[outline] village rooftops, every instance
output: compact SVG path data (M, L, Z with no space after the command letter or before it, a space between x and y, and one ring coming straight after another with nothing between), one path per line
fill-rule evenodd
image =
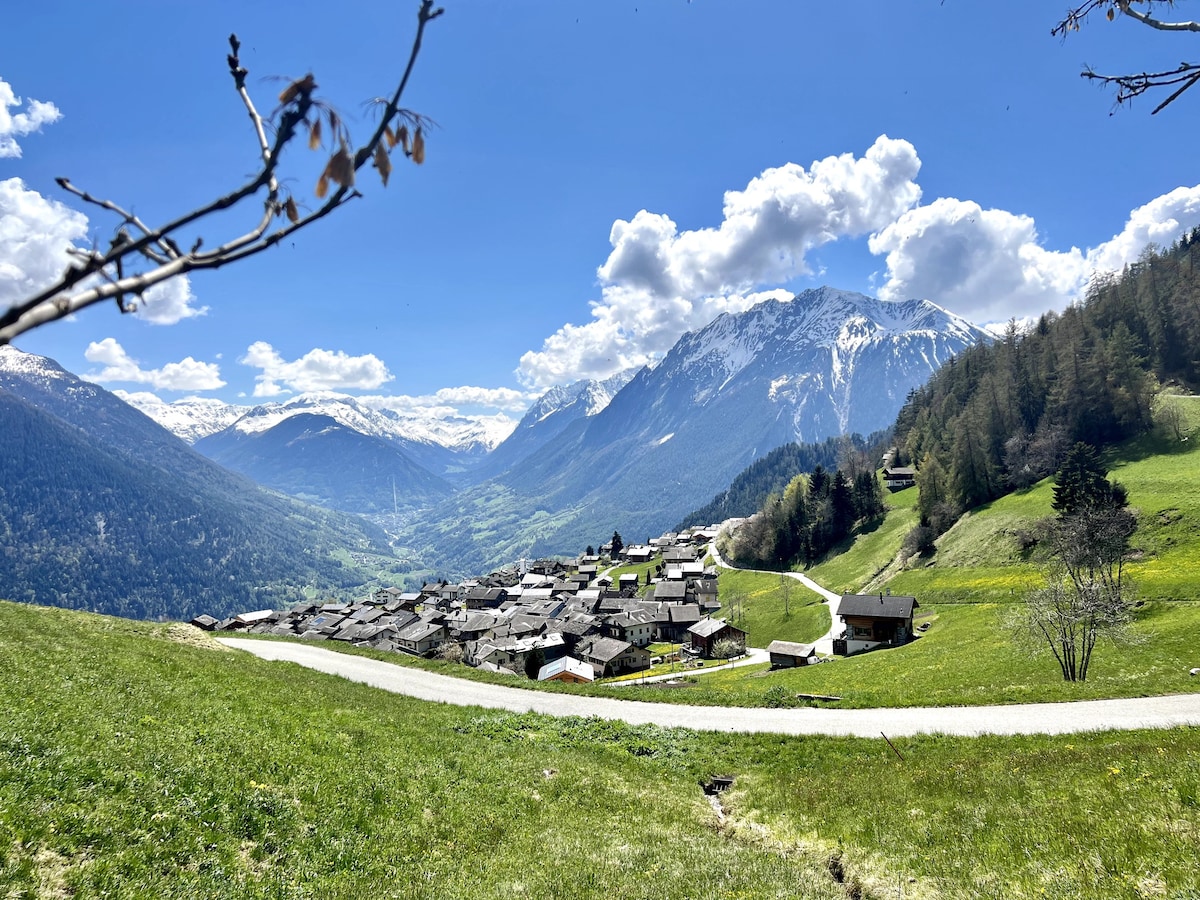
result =
M870 595L842 595L836 611L837 616L882 618L908 620L912 617L914 608L919 606L915 598L911 596L872 594Z

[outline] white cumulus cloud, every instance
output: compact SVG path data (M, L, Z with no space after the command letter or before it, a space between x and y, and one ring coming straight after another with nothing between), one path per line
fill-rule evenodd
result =
M1062 305L1075 294L1086 277L1087 262L1078 247L1062 252L1049 251L1041 247L1033 218L995 209L984 210L975 202L942 197L929 205L910 210L869 239L870 252L886 256L888 278L878 293L883 300L927 298L968 318L980 321L993 321L1039 313Z
M1116 271L1137 260L1146 246L1151 243L1166 245L1172 243L1184 232L1200 225L1200 185L1189 187L1180 187L1156 198L1132 211L1122 231L1108 241L1088 252L1088 262L1098 271Z
M1118 270L1136 260L1150 242L1168 244L1200 222L1200 186L1178 188L1132 211L1122 231L1094 248L1057 250L1043 247L1033 218L997 209L982 209L976 202L944 197L901 214L896 221L869 237L870 252L885 256L887 277L879 291L881 299L927 298L977 322L991 322L1035 316L1052 309L1060 309L1080 297L1094 273Z
M192 291L188 277L184 275L173 278L155 285L146 291L134 314L143 320L156 325L173 325L187 318L205 315L209 311L207 306L196 307L192 304L196 299Z
M343 351L332 351L315 348L297 359L288 362L266 341L257 341L248 348L246 353L238 362L260 370L253 394L257 397L274 397L290 391L300 392L355 389L368 390L375 389L394 378L385 364L373 354L350 356Z
M0 158L19 158L23 152L15 139L39 131L43 125L55 123L61 117L61 113L53 103L30 99L25 103L26 111L13 113L9 110L21 107L23 100L17 97L9 84L0 78Z
M27 189L22 180L14 177L0 181L0 312L5 310L43 289L62 274L69 262L66 250L87 233L87 216L53 200L48 200L35 191Z
M84 355L88 361L105 367L98 372L87 373L87 379L101 383L121 382L147 384L158 390L187 391L215 390L227 384L220 378L219 366L214 363L200 362L189 356L178 362L172 362L156 369L143 369L116 340L110 337L88 345Z
M881 135L860 158L848 153L816 160L808 169L793 163L765 170L740 191L727 191L720 226L681 232L668 216L641 210L630 220L615 221L610 234L611 254L597 272L602 286L601 300L591 304L592 321L582 325L568 323L545 340L541 349L523 354L517 376L529 387L544 387L581 378L601 378L631 366L642 365L671 347L683 332L705 325L722 312L737 312L773 296L788 296L787 292L757 290L809 272L805 255L814 248L844 237L862 236L885 226L919 201L921 192L915 181L921 163L911 143Z

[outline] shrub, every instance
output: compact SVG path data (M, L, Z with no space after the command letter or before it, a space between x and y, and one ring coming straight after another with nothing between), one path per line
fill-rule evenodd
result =
M711 653L712 657L718 659L730 659L744 654L744 646L740 641L728 638L724 638L713 642Z

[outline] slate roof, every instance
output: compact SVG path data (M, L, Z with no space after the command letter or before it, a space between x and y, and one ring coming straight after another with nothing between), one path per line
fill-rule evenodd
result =
M688 629L688 633L703 637L709 637L719 632L727 626L736 630L735 626L729 626L725 620L712 618L699 621Z
M580 653L588 658L607 663L632 647L631 643L611 638L599 638L580 648Z
M870 594L872 595L842 595L836 613L840 616L846 616L897 619L910 619L914 609L919 606L915 598L911 596Z
M667 621L679 624L694 623L700 621L702 617L701 611L698 605L694 604L678 604L667 607L668 617Z
M685 599L687 595L687 583L684 581L662 581L655 584L653 596L655 600L662 601L681 601Z
M397 635L398 640L409 641L416 643L426 640L443 629L442 624L429 623L417 620L400 630Z
M774 640L770 644L767 649L768 654L775 654L800 657L805 658L815 654L815 649L812 645L801 643L778 640Z

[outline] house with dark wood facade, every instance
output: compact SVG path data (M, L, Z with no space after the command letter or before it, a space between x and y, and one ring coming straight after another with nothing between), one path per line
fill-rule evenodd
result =
M833 645L834 654L845 656L886 645L895 647L913 639L913 610L919 606L915 597L885 594L867 595L844 595L840 598L836 614L842 621L844 628L841 638L835 638Z

